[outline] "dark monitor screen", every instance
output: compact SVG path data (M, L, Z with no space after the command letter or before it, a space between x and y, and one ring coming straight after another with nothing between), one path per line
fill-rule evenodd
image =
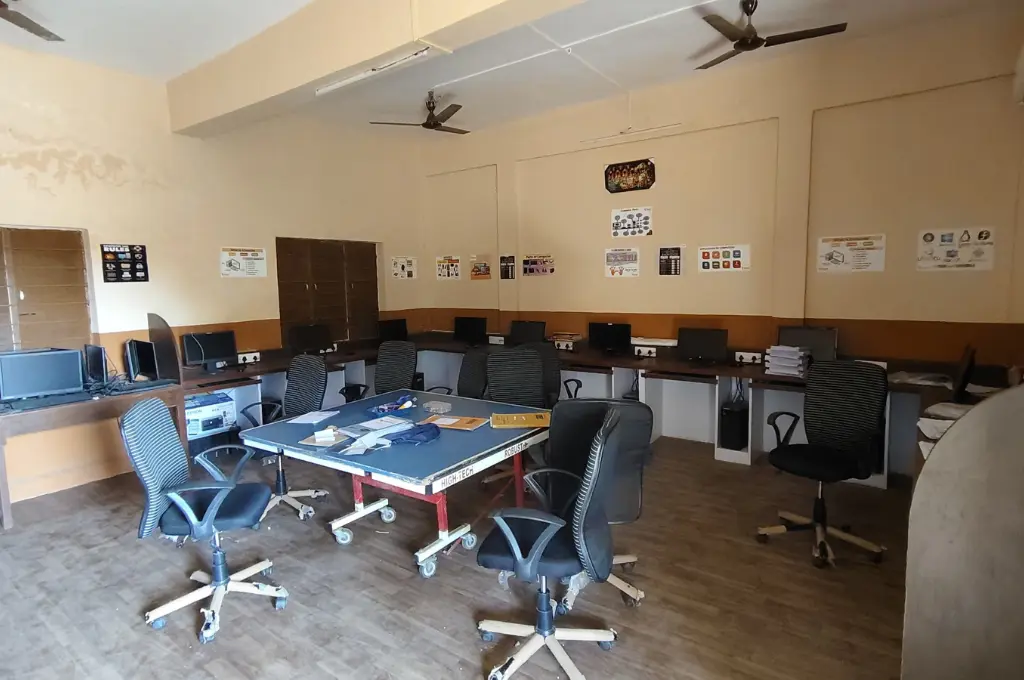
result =
M632 342L631 337L631 324L606 323L590 323L588 329L588 344L593 348L612 353L627 354L631 351Z
M74 393L83 391L82 354L79 350L50 349L22 351L0 353L0 399L7 401L32 397Z
M454 322L454 339L475 345L485 343L487 339L487 319L483 317L455 317Z
M106 350L101 346L86 344L84 347L85 371L85 376L88 383L94 385L102 385L106 384L108 375L107 371Z
M126 342L125 354L126 358L126 368L129 380L134 381L141 376L153 380L157 380L159 375L154 344L148 341L130 340Z
M207 365L211 367L217 362L237 363L238 357L234 331L222 331L218 332L187 334L182 337L183 353L186 366Z
M807 348L810 352L811 359L818 361L830 361L836 359L837 353L838 329L825 327L789 326L783 326L779 328L778 339L778 345Z
M394 319L390 320L382 320L378 322L379 332L378 334L381 341L406 341L408 338L407 324L406 319Z
M976 351L972 346L968 345L964 349L953 383L954 401L962 403L969 394L967 390L974 372L976 361Z
M536 342L544 342L546 338L546 323L542 321L512 321L510 330L509 339L510 344L515 345Z
M317 352L329 349L334 345L330 335L330 328L325 324L311 324L307 325L295 326L289 329L288 335L289 339L289 347L294 353Z
M685 361L698 361L723 363L729 361L728 342L728 331L724 329L690 328L680 328L678 332L677 351L678 358Z

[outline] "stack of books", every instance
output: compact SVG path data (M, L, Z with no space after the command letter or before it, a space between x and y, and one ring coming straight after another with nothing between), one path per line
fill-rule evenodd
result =
M805 378L809 357L809 352L807 348L778 345L768 348L765 362L766 374L773 375L798 377Z

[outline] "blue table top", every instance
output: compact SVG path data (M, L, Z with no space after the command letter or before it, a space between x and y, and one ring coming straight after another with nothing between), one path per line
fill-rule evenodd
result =
M544 428L514 429L494 429L487 423L473 431L441 429L441 437L431 442L418 445L395 445L366 454L350 456L298 442L331 425L342 427L352 425L378 417L368 413L368 408L393 401L406 393L417 400L413 408L388 414L418 422L432 415L422 405L431 401L451 404L451 410L443 415L452 416L489 418L493 413L531 413L544 411L540 409L447 395L409 390L402 390L383 394L332 409L337 414L315 424L298 424L282 421L242 431L240 436L246 444L261 444L288 453L293 451L325 462L339 462L371 474L375 473L417 484L426 485L497 450L505 448L544 430Z

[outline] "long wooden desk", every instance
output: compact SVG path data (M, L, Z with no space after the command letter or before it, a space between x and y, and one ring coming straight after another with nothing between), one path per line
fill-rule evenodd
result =
M238 368L230 368L210 374L195 368L181 368L181 383L186 395L201 393L213 390L237 387L255 383L260 376L287 372L292 356L282 351L269 351L262 354L261 361ZM343 368L345 361L376 359L376 347L365 347L358 353L331 353L324 356L329 371Z
M184 411L184 391L178 384L147 391L133 392L86 401L25 411L13 411L0 413L0 527L6 530L14 526L11 508L11 500L6 461L6 442L10 437L119 418L136 403L145 399L160 398L171 408L182 442L186 439Z

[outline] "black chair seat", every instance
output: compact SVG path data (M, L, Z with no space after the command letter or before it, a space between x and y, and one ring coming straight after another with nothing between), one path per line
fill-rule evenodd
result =
M827 483L833 483L853 478L864 479L860 463L855 455L826 446L807 444L791 444L778 447L769 453L769 462L775 467L785 472Z
M218 531L223 531L250 527L258 523L272 495L271 487L258 483L240 483L227 496L220 508L214 521L214 525ZM176 505L172 505L160 518L160 529L165 534L175 536L188 536L191 530L189 523ZM201 521L208 506L216 495L217 491L197 491L181 494L193 510Z
M566 577L584 571L574 543L571 522L558 531L548 545L539 563L537 575L553 578ZM495 527L487 536L481 544L477 554L477 562L482 567L495 570L515 571L515 560L512 550L501 531ZM524 556L528 554L536 540L548 525L538 522L509 518L507 522L518 541Z

